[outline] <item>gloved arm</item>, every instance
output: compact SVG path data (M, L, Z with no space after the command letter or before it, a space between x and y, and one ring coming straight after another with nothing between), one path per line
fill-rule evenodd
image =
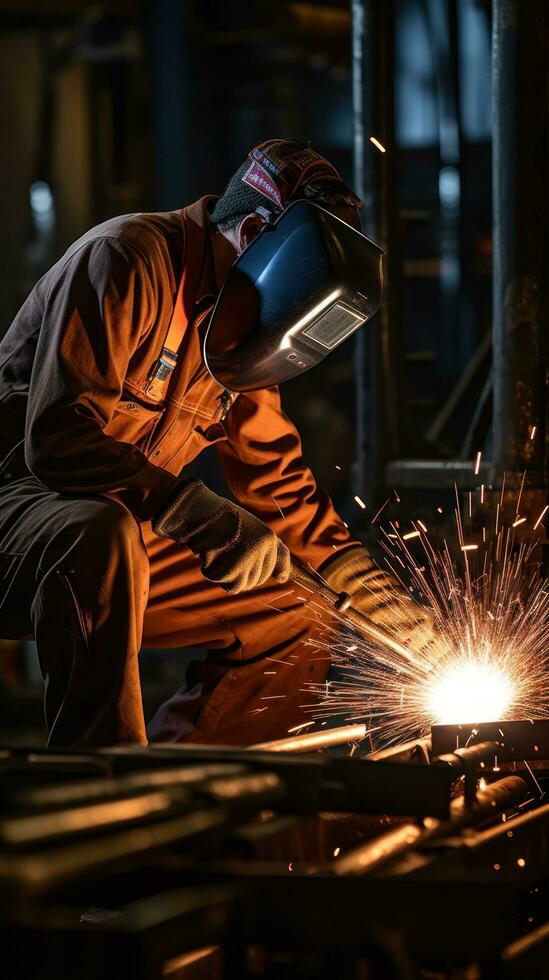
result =
M144 262L129 246L108 238L99 238L83 246L68 259L45 300L42 323L35 355L27 407L25 448L26 462L33 475L48 488L68 496L111 494L120 499L139 520L149 520L161 501L177 482L173 474L153 465L137 447L113 438L104 431L119 401L128 366L153 318L157 301L154 286Z
M153 520L153 529L158 535L172 538L181 544L187 545L199 558L202 572L207 580L220 584L227 592L236 593L256 588L271 577L282 583L288 580L290 572L290 553L272 530L248 512L207 488L200 479L179 484L176 492L160 507Z
M239 394L225 421L228 440L218 444L217 449L223 473L232 492L241 505L253 512L282 538L294 556L304 563L316 568L334 553L334 547L345 547L354 542L352 536L333 506L327 493L317 486L314 475L303 460L300 434L282 410L278 389L271 388Z
M352 606L401 640L403 644L413 651L435 657L435 645L442 642L435 628L435 618L431 609L415 602L393 576L378 567L367 550L362 545L347 549L330 558L318 570L330 587L339 592L346 592L351 596Z

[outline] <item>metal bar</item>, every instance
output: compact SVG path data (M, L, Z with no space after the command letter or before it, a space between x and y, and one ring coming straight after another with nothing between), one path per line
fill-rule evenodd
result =
M526 977L530 980L546 980L547 974L547 965L549 958L549 923L545 923L526 935L520 937L506 947L502 952L501 958L504 971L502 975L508 980L522 980Z
M408 741L409 742L388 746L390 747L371 752L361 758L371 761L398 762L406 762L416 764L426 765L430 763L431 740L429 737L425 737Z
M374 761L368 758L325 756L311 753L306 756L295 753L265 751L252 748L221 747L206 745L164 744L150 747L122 746L98 750L97 757L109 762L119 782L120 774L151 773L158 775L179 765L182 771L203 773L206 766L227 764L227 775L233 775L235 765L243 766L251 772L274 772L287 786L287 794L280 811L305 814L327 809L348 812L388 813L408 816L412 814L445 817L449 811L450 792L457 773L447 766L412 765L406 760ZM181 789L200 790L200 783L182 778L177 782ZM73 795L69 794L69 801L75 802ZM163 786L161 777L157 786ZM95 789L92 783L92 798Z
M434 765L445 765L456 769L462 773L465 779L464 784L464 793L466 806L472 806L476 799L477 777L478 768L485 768L487 762L497 758L498 747L497 743L486 741L460 748L447 754L441 755L434 759Z
M362 739L366 736L367 730L364 724L354 724L324 731L303 734L292 737L275 740L268 742L256 744L250 747L255 750L266 750L276 752L303 752L320 749L335 745L341 745L345 743Z
M410 850L423 847L445 837L452 835L464 827L471 827L489 817L495 817L521 802L529 794L529 787L525 780L517 776L508 776L478 792L474 805L468 806L464 796L453 801L449 820L431 821L427 827L411 822L400 826L351 851L330 867L335 875L364 875L378 872L381 866Z

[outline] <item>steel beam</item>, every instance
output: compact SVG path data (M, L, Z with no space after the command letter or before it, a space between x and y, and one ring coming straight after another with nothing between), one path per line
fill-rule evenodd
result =
M353 60L354 180L356 191L364 199L363 222L365 232L383 245L386 250L384 265L384 300L380 311L372 326L358 332L356 341L357 425L357 488L371 502L377 498L377 488L384 484L384 464L399 454L398 410L399 406L398 351L401 320L401 268L398 205L398 160L394 126L394 42L395 0L352 0ZM376 150L368 139L373 135L380 140L387 152Z
M493 200L494 242L493 279L494 437L494 462L497 470L516 469L527 471L526 488L547 487L546 422L547 319L549 270L549 229L548 206L549 176L548 121L549 7L545 0L493 0ZM532 426L536 426L536 438L530 439Z

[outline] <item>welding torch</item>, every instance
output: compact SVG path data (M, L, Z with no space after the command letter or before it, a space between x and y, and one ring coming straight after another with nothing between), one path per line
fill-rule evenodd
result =
M318 573L308 570L294 558L291 558L291 566L290 579L296 584L318 596L342 616L343 621L353 627L373 642L390 650L410 661L414 661L415 657L405 646L393 637L370 618L357 610L351 604L351 596L345 592L339 593L331 588Z

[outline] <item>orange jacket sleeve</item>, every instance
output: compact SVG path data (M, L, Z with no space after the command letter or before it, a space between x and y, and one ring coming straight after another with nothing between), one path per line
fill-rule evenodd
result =
M151 464L140 450L103 432L119 400L129 360L154 319L154 292L144 262L138 254L116 240L102 238L90 242L70 257L46 299L29 391L25 439L26 462L30 470L47 488L69 495L109 494L120 500L141 520L151 518L161 498L175 482L174 476Z
M282 410L278 389L269 389L239 395L229 413L225 424L229 440L218 445L218 453L224 475L236 499L244 506L274 529L295 556L317 568L337 550L357 544L335 510L327 493L318 487L312 473L303 461L300 437L295 427Z

